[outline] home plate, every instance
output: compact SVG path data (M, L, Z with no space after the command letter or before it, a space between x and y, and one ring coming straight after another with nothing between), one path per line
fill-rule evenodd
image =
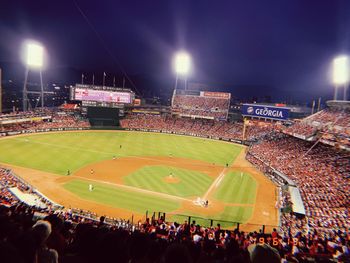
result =
M265 211L264 210L262 214L265 216L269 216L271 214Z

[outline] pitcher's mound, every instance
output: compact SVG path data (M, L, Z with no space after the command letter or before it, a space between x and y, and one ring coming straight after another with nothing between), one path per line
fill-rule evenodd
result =
M168 183L172 183L175 184L180 182L181 180L179 178L171 176L166 176L168 177L164 177L163 180Z

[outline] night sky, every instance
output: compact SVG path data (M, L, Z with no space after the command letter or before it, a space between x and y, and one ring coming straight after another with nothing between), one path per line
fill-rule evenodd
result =
M176 50L185 49L193 56L194 69L189 80L208 84L217 88L229 89L234 96L241 97L271 95L275 101L290 98L294 100L305 101L321 96L330 96L333 92L329 74L332 58L337 55L350 52L350 1L324 0L250 0L208 1L204 0L190 1L143 0L143 1L92 0L30 1L2 0L0 8L0 63L20 63L19 49L22 41L29 38L41 41L45 46L49 55L48 70L53 71L58 68L74 68L82 72L95 72L101 75L104 70L110 75L125 72L131 76L144 76L153 80L157 89L171 90L175 81L171 66L172 56Z

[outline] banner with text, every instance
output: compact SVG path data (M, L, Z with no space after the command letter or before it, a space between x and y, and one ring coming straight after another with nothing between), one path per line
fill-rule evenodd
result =
M219 98L226 99L230 99L231 95L230 93L220 92L213 92L205 91L201 91L200 94L200 96L208 97Z
M243 104L242 107L242 114L243 116L265 118L279 120L287 120L289 117L290 108L280 107L276 107L264 105L247 104Z

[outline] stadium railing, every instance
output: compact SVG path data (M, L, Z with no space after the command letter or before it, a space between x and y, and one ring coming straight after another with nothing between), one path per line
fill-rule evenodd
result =
M263 224L259 224L245 223L233 221L219 219L211 218L206 218L195 215L188 215L172 213L154 212L152 216L152 220L160 219L158 218L162 217L166 222L174 222L182 224L186 221L191 225L195 220L195 224L205 227L217 227L219 223L222 229L232 230L236 229L239 230L243 230L251 232L257 231L263 233L267 232L271 232L274 228L278 229L280 227L277 225Z

